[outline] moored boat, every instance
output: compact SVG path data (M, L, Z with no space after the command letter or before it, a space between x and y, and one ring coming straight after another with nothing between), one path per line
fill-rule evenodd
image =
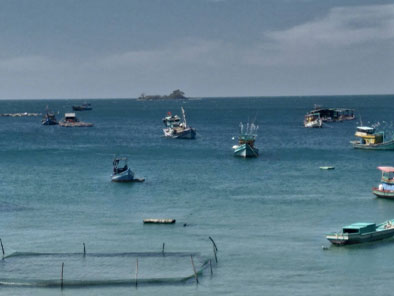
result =
M381 166L377 168L382 172L381 181L381 182L377 187L373 187L372 190L373 194L374 194L378 197L383 198L387 198L394 199L394 167L391 167Z
M65 127L92 127L93 125L94 124L80 121L79 120L76 116L75 113L65 113L65 118L61 121L59 123L60 126Z
M92 107L90 103L84 103L81 105L73 105L72 108L74 111L88 111L92 110Z
M170 112L169 112L165 118L163 118L163 123L167 127L163 129L164 135L165 137L181 139L194 139L196 135L196 130L193 128L187 125L185 113L183 107L181 107L183 119L183 121L181 121L180 117L177 115L172 116Z
M43 119L42 120L42 125L57 125L58 123L56 119L55 114L48 111L47 111Z
M353 109L341 108L325 108L315 105L315 108L306 114L319 114L320 117L323 122L334 122L347 120L351 120L355 119L354 111Z
M394 139L386 141L385 137L384 132L376 132L375 128L366 126L359 126L356 131L355 136L361 139L360 140L350 141L354 148L358 149L377 150L394 150Z
M392 237L394 236L394 219L382 223L377 225L374 223L356 223L343 227L341 232L328 234L326 237L332 244L337 245L342 245L362 243L380 240Z
M245 158L258 157L259 153L259 151L254 145L257 135L258 126L248 123L245 128L242 122L240 124L240 134L238 137L238 145L235 145L232 147L234 151L234 156L241 157Z
M308 128L321 128L323 123L320 117L320 114L318 113L309 113L305 115L304 120L304 126Z
M116 157L113 161L113 173L110 179L114 182L143 182L144 180L145 179L140 179L134 178L134 172L129 168L127 163L128 159L125 157Z

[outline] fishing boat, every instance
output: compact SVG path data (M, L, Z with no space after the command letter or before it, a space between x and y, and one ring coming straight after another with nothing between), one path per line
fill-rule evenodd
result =
M258 157L259 153L259 151L254 145L257 134L258 126L254 125L253 123L251 124L247 123L246 128L241 121L240 126L240 134L238 137L238 145L235 145L232 147L234 151L234 156L241 157L245 158Z
M394 139L386 141L385 137L384 132L376 132L375 128L366 126L359 126L356 131L355 136L361 139L360 140L350 141L354 148L358 149L379 150L394 150Z
M338 122L347 120L351 120L355 119L354 111L353 109L341 108L324 108L320 106L316 105L315 105L313 110L309 111L306 116L309 114L319 114L319 116L323 122Z
M56 119L55 114L48 111L47 111L43 119L42 120L42 125L57 125L58 123Z
M185 113L183 107L181 107L183 120L181 121L180 117L177 115L174 116L169 112L165 118L163 118L163 123L167 127L163 129L164 135L164 136L169 138L186 139L194 139L196 135L196 130L193 128L187 125Z
M63 127L92 127L93 125L94 124L80 121L79 120L76 116L75 113L65 113L65 116L63 120L59 122L59 125Z
M81 105L73 105L72 108L74 111L87 111L92 110L92 107L90 103L84 103Z
M321 128L323 123L320 117L320 114L318 113L309 113L305 115L304 120L304 126L308 128Z
M142 182L145 180L143 179L134 178L134 172L129 168L127 163L128 159L125 157L116 157L113 161L113 173L110 179L114 182Z
M381 166L377 168L382 172L381 181L381 182L377 187L373 187L372 191L377 197L384 198L394 199L394 167L389 167Z
M377 225L374 223L356 223L343 227L341 232L328 234L326 237L332 244L337 245L341 245L362 243L380 240L388 238L394 236L394 218L393 220L389 220Z

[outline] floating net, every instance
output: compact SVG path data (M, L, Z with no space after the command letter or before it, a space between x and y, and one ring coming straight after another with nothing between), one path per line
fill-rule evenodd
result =
M123 285L181 284L190 281L195 278L194 267L197 275L202 275L205 268L209 266L209 258L202 257L199 253L179 252L139 252L117 253L41 253L17 252L9 255L0 260L0 285L31 287L77 287ZM62 268L64 262L63 281L61 280Z

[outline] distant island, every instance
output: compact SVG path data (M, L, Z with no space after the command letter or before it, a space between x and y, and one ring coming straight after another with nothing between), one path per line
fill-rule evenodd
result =
M172 99L178 99L187 100L188 98L184 96L184 92L178 89L176 90L175 90L169 95L145 95L143 92L138 99L139 100L155 100Z

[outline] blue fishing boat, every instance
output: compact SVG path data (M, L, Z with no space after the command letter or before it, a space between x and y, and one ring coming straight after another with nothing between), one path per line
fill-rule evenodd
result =
M377 225L374 223L356 223L343 227L342 232L328 234L326 237L332 244L337 245L355 244L380 240L392 237L394 236L394 219L382 223Z
M189 126L187 126L186 118L184 109L181 107L183 117L183 121L181 121L180 117L177 115L174 116L169 112L165 118L163 118L163 123L167 127L163 129L164 135L164 136L169 138L184 139L195 139L196 135L196 129L193 128Z
M47 111L43 119L42 120L42 125L57 125L58 123L57 121L54 113L49 113L51 112Z
M254 145L257 134L258 126L254 125L253 123L251 124L247 123L246 128L241 121L240 126L240 134L238 137L238 145L235 145L232 147L234 151L234 156L241 157L245 158L258 157L259 151Z
M129 160L125 157L116 157L113 161L113 173L111 178L113 182L142 182L145 180L143 179L134 178L134 172L129 168L127 162Z
M394 150L394 139L386 140L384 132L376 132L375 128L366 126L359 126L356 131L355 136L361 139L360 140L350 141L354 148L358 149L375 150Z

